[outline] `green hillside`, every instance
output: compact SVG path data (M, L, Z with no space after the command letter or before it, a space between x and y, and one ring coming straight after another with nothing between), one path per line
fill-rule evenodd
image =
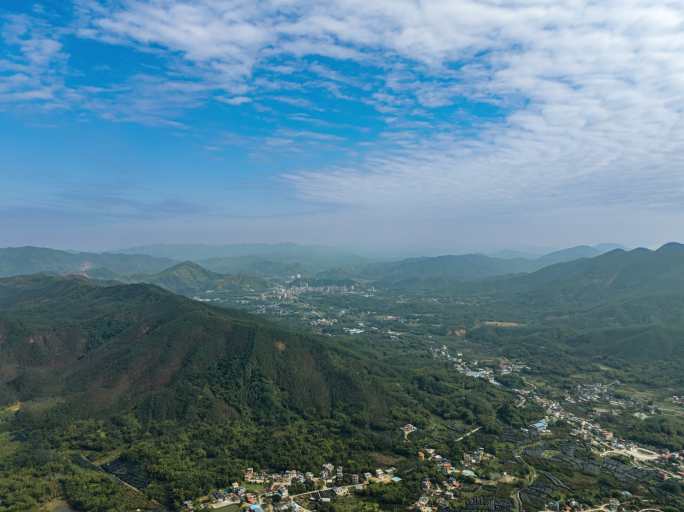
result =
M460 257L425 258L400 262L394 265L396 281L406 291L428 292L446 294L486 295L524 304L546 307L559 304L577 308L601 305L609 301L620 301L636 300L640 297L680 293L684 287L684 244L669 243L656 250L640 248L629 251L618 249L590 258L582 258L550 265L537 270L509 275L496 275L497 272L513 268L499 263L512 260L500 260L478 256ZM461 263L466 262L477 264L466 269ZM477 272L481 275L479 279L468 278ZM402 273L405 277L403 281L398 280Z
M260 278L243 275L228 275L210 271L195 263L188 261L175 265L156 274L132 276L128 281L143 282L156 285L182 295L188 295L209 290L244 289L259 290L268 288L268 282Z
M99 285L83 279L66 279L37 276L0 281L0 316L4 342L1 349L0 372L4 375L5 393L23 401L59 395L102 409L133 406L145 414L176 417L197 413L193 394L208 384L214 397L212 407L219 408L229 415L264 414L274 418L290 410L303 414L330 415L336 407L344 408L354 401L357 411L382 405L364 397L365 378L350 380L343 370L351 362L336 349L311 338L282 332L267 324L257 322L238 313L210 308L147 285ZM365 370L354 362L354 372Z
M640 362L647 363L657 361L684 361L684 329L654 325L647 325L589 331L568 340L569 345L577 355L612 357L632 362Z
M629 251L615 250L593 258L581 259L549 266L530 274L483 283L482 288L498 293L519 293L534 296L540 301L564 301L576 303L592 303L650 295L681 292L684 288L684 245L673 243L665 245L654 251L642 248Z

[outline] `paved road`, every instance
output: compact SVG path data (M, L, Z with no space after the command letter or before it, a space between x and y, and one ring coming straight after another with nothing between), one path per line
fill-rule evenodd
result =
M368 484L362 483L358 484L354 484L341 486L328 487L321 489L306 492L295 495L290 495L291 498L296 498L309 495L314 494L321 492L332 490L335 488L348 489L357 487L358 485L362 486L366 486Z
M477 432L482 429L482 427L478 427L465 434L455 440L457 442L459 442Z
M315 494L321 492L331 490L334 488L323 488L323 489L311 491L306 492L295 495L290 495L290 498L294 499L309 495ZM344 489L355 488L359 485L364 486L368 484L362 483L360 484L355 484L343 486L335 486ZM297 509L303 512L312 512L306 508L301 505L297 504L301 508Z
M608 509L609 504L604 504L597 508L589 509L582 511L585 512L606 512ZM540 512L553 512L549 510L547 508Z

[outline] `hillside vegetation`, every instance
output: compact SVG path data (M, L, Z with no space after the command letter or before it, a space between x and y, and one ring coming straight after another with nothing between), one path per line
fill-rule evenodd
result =
M149 275L142 274L125 278L131 282L142 282L156 285L182 295L188 295L209 290L262 290L267 288L269 284L265 279L246 275L230 275L213 272L193 262L187 261L173 266L155 274Z
M401 459L408 455L398 427L410 421L422 428L445 432L449 423L483 426L483 432L496 433L507 425L526 425L534 418L529 411L509 409L510 393L436 366L424 346L382 344L375 347L359 342L320 338L289 331L239 312L210 307L147 284L111 284L74 277L36 275L0 279L0 406L18 405L19 412L0 430L16 436L15 455L0 464L0 494L12 510L32 510L59 485L71 503L79 503L80 510L103 510L95 504L116 500L116 511L139 507L130 497L121 496L82 463L81 455L91 460L116 460L135 471L137 481L146 482L145 496L176 510L182 501L231 483L246 466L315 470L329 460L357 471L372 466L375 455Z
M226 416L265 415L274 420L287 411L326 416L353 403L360 414L367 414L384 406L367 393L366 384L372 382L372 372L350 355L319 340L282 331L238 313L208 307L148 285L102 285L82 279L33 276L0 280L0 331L2 335L0 374L4 375L5 394L22 401L58 396L84 404L101 411L132 407L146 415L177 418L217 411ZM208 390L212 400L200 411L195 397Z

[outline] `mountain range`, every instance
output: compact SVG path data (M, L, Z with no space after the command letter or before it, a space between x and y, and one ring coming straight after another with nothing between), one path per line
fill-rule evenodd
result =
M79 273L91 273L100 276L113 276L117 274L152 273L158 272L174 264L174 260L166 258L135 254L96 253L84 252L71 252L39 247L25 246L27 247L0 248L0 277L29 274L41 272L62 274Z
M124 254L139 254L172 259L178 261L193 261L211 270L223 273L247 273L255 275L274 276L290 275L300 273L313 273L333 267L366 263L367 259L352 253L340 249L317 245L303 245L291 243L263 244L233 244L219 245L197 244L174 244L143 246L135 247L118 251Z
M429 287L435 284L442 284L446 281L472 281L506 275L534 272L544 267L564 262L595 257L604 253L603 251L612 245L606 244L601 246L579 246L553 252L534 259L522 258L505 258L488 256L481 254L449 255L406 259L401 261L372 263L351 271L347 270L347 277L352 275L377 282L382 285L406 287L421 286ZM346 269L340 269L341 274Z
M609 297L631 297L646 294L683 292L684 288L684 245L677 243L668 243L655 250L639 248L628 251L617 249L592 258L583 258L546 266L532 273L495 280L490 283L494 287L520 292L534 293L541 296L552 293L557 296L590 302L594 302Z
M290 244L255 244L247 245L207 246L179 245L140 247L117 253L97 253L73 252L37 247L0 248L0 277L42 272L60 274L80 274L99 279L152 282L163 285L165 279L170 289L184 293L199 290L197 279L206 283L224 279L226 274L257 276L282 279L300 274L310 277L342 279L361 279L391 285L438 279L469 281L503 275L530 272L555 263L596 256L602 252L598 247L581 246L551 253L535 259L515 258L496 258L480 254L451 255L407 259L395 261L373 262L352 254L325 247ZM185 260L184 268L170 269ZM135 250L146 251L146 254L132 254ZM198 267L190 268L189 263L200 265L203 270ZM178 274L181 270L185 274L182 280ZM167 275L157 275L168 269ZM170 278L173 273L177 274L175 280Z
M670 242L656 250L640 248L628 251L617 249L593 258L580 259L545 267L533 273L497 277L467 284L449 283L432 289L433 293L451 293L487 297L496 303L498 309L520 322L547 333L546 339L529 336L529 331L524 330L513 336L520 345L538 344L567 352L576 357L594 357L621 362L632 361L647 365L658 362L679 368L684 361L684 245ZM683 381L679 376L674 376L670 367L664 374L668 375L671 383Z

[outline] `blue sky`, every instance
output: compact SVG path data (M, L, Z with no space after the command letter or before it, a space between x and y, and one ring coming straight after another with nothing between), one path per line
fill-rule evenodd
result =
M336 0L324 3L305 0L240 1L236 0L67 0L38 2L7 0L0 4L0 245L27 244L96 249L162 242L229 242L291 241L400 252L490 250L506 247L550 247L606 241L651 245L679 237L683 225L684 159L684 10L679 2L611 1L482 1Z

